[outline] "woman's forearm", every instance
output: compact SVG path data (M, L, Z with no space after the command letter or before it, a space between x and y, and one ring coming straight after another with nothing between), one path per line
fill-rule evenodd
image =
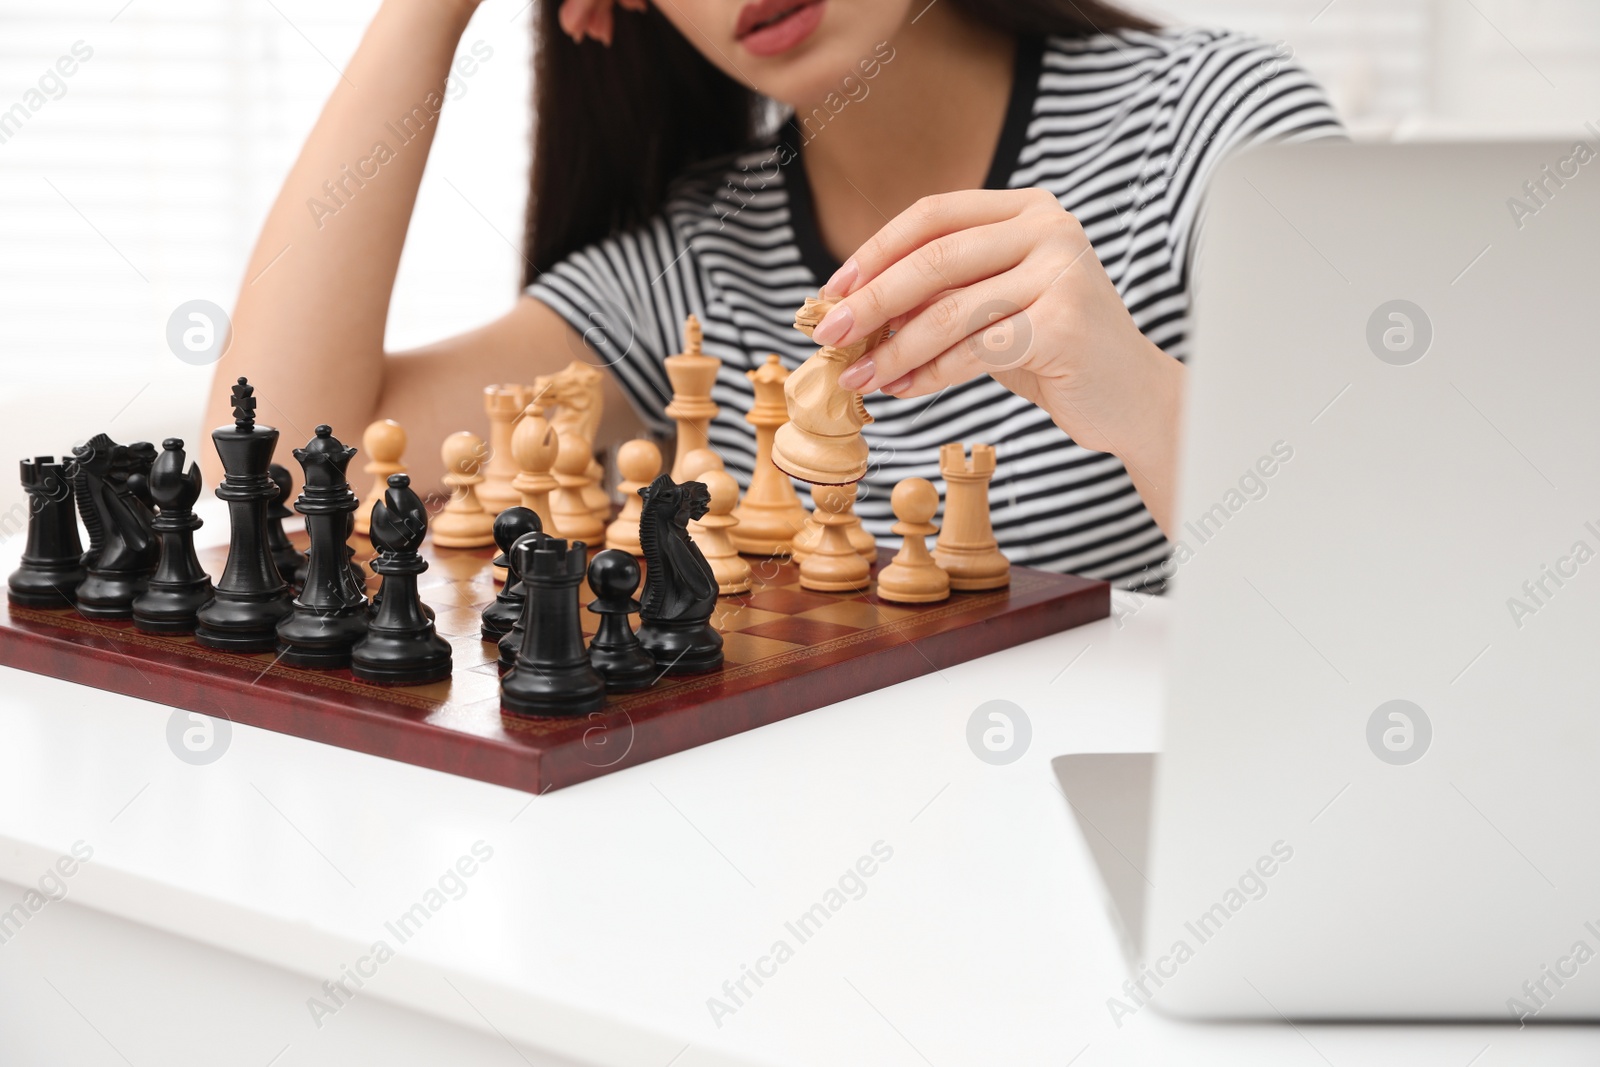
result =
M1188 368L1151 344L1147 358L1130 378L1125 395L1128 399L1130 416L1126 425L1115 433L1116 454L1122 460L1149 513L1169 539L1175 539L1177 499L1178 460L1181 441L1181 425Z
M244 373L259 385L263 419L277 423L287 436L308 434L316 422L328 422L354 436L371 416L383 385L383 337L394 280L424 166L439 121L449 67L474 5L466 0L385 0L320 115L266 220L244 276L233 319L233 339L213 385L209 426L225 419L227 383Z

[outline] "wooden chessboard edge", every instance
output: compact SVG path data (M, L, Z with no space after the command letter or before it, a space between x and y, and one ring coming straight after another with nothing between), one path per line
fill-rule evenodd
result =
M928 674L928 665L939 670L1111 616L1109 583L1072 577L1077 585L1066 597L1042 597L1006 615L1005 626L954 628L878 649L850 659L842 676L852 680L831 688L824 705L841 702ZM587 738L553 743L544 753L543 775L547 789L559 789L685 750L670 739L674 731L684 729L680 719L654 715L636 722L628 716L632 728L629 747L623 756L596 762L586 758ZM787 719L819 707L815 695L801 691L802 678L775 687L760 701L750 702L742 692L713 694L696 705L697 718L717 723L704 744ZM616 715L614 708L596 714ZM842 675L837 671L829 675L837 681Z
M480 736L442 728L423 720L427 710L417 709L417 717L391 717L388 730L369 730L367 717L377 709L344 702L309 687L283 688L285 680L280 674L271 688L246 684L229 688L227 705L193 676L207 673L198 666L163 664L151 668L161 676L153 681L133 655L77 642L13 624L0 626L0 665L168 706L358 752L537 793L547 788L541 771L545 750L531 746L484 746ZM84 660L95 666L85 671Z

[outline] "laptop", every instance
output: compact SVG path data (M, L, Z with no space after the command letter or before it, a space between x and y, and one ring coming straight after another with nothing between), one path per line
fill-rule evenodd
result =
M1600 215L1600 135L1580 140L1519 143L1271 146L1243 153L1221 166L1210 191L1195 267L1195 342L1185 437L1162 752L1062 755L1053 766L1102 875L1132 971L1117 1000L1186 1017L1257 1019L1500 1019L1527 1022L1600 1018Z

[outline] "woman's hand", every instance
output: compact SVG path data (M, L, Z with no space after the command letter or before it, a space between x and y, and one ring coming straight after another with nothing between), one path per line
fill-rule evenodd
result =
M612 43L614 7L620 6L629 11L644 12L647 8L647 0L562 0L557 20L565 32L577 43L581 43L585 36L592 37L608 46Z
M1165 528L1170 507L1184 369L1140 333L1076 219L1047 190L965 190L924 198L880 230L825 285L828 296L843 297L812 333L816 343L849 345L889 322L894 334L845 371L839 384L861 392L881 391L899 397L923 396L986 373L1014 392L1045 409L1062 429L1085 448L1112 453L1123 460L1157 522Z

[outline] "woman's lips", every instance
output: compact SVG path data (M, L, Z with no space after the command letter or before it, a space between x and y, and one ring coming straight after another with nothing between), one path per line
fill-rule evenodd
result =
M759 56L774 56L793 48L812 34L822 20L827 0L757 0L741 9L734 35L748 51Z

